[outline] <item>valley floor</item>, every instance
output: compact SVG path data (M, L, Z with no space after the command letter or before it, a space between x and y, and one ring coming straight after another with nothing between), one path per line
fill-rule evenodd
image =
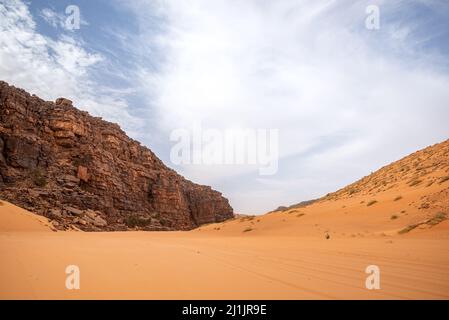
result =
M189 232L114 232L92 233L70 231L53 233L50 221L2 201L0 208L0 299L449 299L449 220L445 220L436 225L423 224L404 234L397 233L411 222L427 219L427 215L409 208L410 216L403 215L393 221L390 217L391 210L372 209L362 205L346 213L341 203L317 206L286 212L277 212L258 217L242 217L222 223L205 226ZM369 290L365 287L366 269L370 264L380 267L380 290ZM66 290L66 268L71 264L80 268L80 290Z
M80 298L97 299L310 299L449 299L449 239L395 239L375 238L331 240L295 237L227 237L184 232L164 233L133 232L123 233L40 232L1 232L0 237L0 299L76 299ZM381 273L381 290L369 290L365 288L365 267L373 264L379 266ZM67 290L65 268L69 265L77 265L80 269L80 290Z

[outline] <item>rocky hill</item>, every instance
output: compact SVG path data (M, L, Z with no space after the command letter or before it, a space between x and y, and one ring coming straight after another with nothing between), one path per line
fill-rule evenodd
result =
M373 195L400 187L413 189L422 188L426 189L434 185L446 186L449 181L449 139L413 153L376 171L365 177L333 193L326 195L325 199L332 200L367 195Z
M119 126L88 114L73 107L71 101L62 98L50 103L0 80L0 198L52 219L55 226L59 229L77 228L88 231L103 230L188 230L205 223L220 222L233 217L233 211L228 202L221 194L207 186L197 185L187 180L163 164L152 151L126 136Z
M281 206L273 211L286 211L300 208L308 206L316 202L321 202L330 200L334 201L339 200L367 196L374 196L379 193L400 188L404 188L412 190L419 188L430 190L429 187L437 185L446 186L449 181L449 139L415 152L397 161L385 166L365 177L335 192L326 195L318 199L305 201L289 206ZM449 207L449 197L446 202Z
M418 237L424 239L449 239L449 139L415 152L372 173L341 189L317 199L303 202L289 206L281 206L276 210L260 216L237 216L233 219L220 223L204 226L194 232L214 234L225 234L229 236L258 236L282 237L286 236L311 238L316 237L327 240L338 239L353 239L372 238L385 239L390 245L394 241L387 237Z

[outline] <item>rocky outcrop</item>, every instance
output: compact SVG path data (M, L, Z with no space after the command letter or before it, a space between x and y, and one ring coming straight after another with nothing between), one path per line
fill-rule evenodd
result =
M147 148L126 136L119 126L88 114L73 107L70 100L60 98L51 103L0 81L0 197L37 213L53 219L58 229L65 229L74 226L83 230L187 230L206 223L223 221L234 216L228 201L221 194L207 186L194 184L167 167Z

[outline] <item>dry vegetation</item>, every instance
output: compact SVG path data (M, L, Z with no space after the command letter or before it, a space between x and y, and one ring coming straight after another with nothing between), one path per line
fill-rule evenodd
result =
M417 187L425 183L425 186L430 186L437 182L441 184L449 181L449 146L449 140L442 142L413 153L406 157L389 165L383 167L377 171L335 192L326 195L323 199L330 200L334 200L344 198L350 198L356 196L366 195L368 196L380 192L386 191L395 187L407 181L406 185L413 187ZM441 174L438 172L446 172L446 174Z
M377 200L372 200L368 202L367 205L367 206L371 206L377 203Z
M398 232L400 234L405 234L422 225L426 225L430 227L437 225L442 222L448 218L446 213L442 212L438 212L431 218L422 222L409 225Z

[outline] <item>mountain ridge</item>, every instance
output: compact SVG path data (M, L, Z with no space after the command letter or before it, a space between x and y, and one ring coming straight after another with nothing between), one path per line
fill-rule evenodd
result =
M233 210L226 198L208 186L198 185L186 179L167 166L148 148L128 137L118 125L93 116L72 106L72 101L59 97L55 102L45 101L0 80L0 194L2 198L26 209L52 219L61 231L73 226L86 231L142 230L188 230L205 223L219 222L233 217Z

